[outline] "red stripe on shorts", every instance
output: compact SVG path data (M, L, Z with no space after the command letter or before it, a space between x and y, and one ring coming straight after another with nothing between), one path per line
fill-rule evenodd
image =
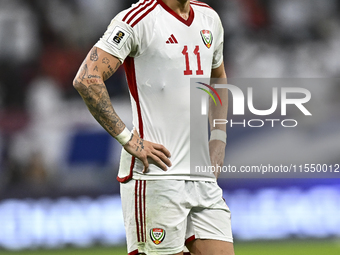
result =
M137 180L135 183L135 219L136 223L137 237L138 242L140 242L139 229L138 211L138 186L139 182Z
M143 197L143 205L144 221L144 239L146 243L146 236L147 238L146 231L146 206L145 202L146 198L146 180L144 180L144 184Z
M144 223L143 216L142 199L142 181L138 181L139 183L139 212L141 228L141 232L139 233L141 242L145 242L143 232L144 234Z

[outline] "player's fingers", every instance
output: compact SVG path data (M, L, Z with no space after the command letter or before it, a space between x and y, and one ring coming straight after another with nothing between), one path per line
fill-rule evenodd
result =
M164 171L167 171L167 167L160 158L153 154L151 154L150 156L149 154L149 158L153 161L153 163L156 165Z
M147 159L146 158L142 160L142 162L144 166L143 173L147 173L149 170L149 164Z
M157 156L157 157L161 159L161 161L165 163L169 168L170 166L171 168L172 164L169 158L163 153L157 150L154 150L152 153Z
M153 147L157 150L161 151L162 152L169 158L171 157L171 154L168 149L166 149L163 145L159 144L152 143Z

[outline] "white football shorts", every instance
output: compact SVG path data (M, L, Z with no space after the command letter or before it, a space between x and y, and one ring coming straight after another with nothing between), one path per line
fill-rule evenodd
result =
M129 255L135 255L139 253L144 253L148 255L152 255L175 254L185 250L185 243L197 239L207 239L233 242L231 227L231 216L230 211L222 196L222 191L216 182L173 180L132 180L127 183L121 183L121 194L122 204L127 241L127 246Z

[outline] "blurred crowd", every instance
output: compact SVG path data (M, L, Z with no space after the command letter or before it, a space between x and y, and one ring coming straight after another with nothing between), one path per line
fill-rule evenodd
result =
M339 77L340 65L340 50L338 46L340 41L340 1L332 0L319 1L315 0L236 0L234 1L217 1L223 3L222 20L226 31L227 41L225 57L229 66L229 76L254 78L255 77L272 78L287 77L302 78Z
M51 151L51 147L57 148L63 133L62 129L68 129L75 116L82 117L76 110L85 111L85 105L80 104L81 99L72 86L72 81L80 65L88 51L104 32L111 19L121 10L129 7L135 0L0 0L0 193L10 187L24 183L35 186L53 183L53 176L58 170L58 152ZM340 70L340 1L334 0L206 0L219 14L225 29L225 60L228 77L269 78L293 77L300 78L329 77L338 77ZM119 69L117 74L107 82L110 95L114 98L127 97L127 89L123 70ZM334 88L325 87L326 93L334 94Z

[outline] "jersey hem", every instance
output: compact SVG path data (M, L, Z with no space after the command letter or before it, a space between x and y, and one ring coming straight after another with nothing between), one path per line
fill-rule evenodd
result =
M204 235L200 236L196 236L195 240L199 239L206 240L212 240L223 241L233 243L233 238L231 237L219 236L207 235Z
M222 65L223 61L223 56L220 61L217 63L213 65L212 64L212 69L216 69L220 67Z
M154 176L142 175L138 173L134 172L132 178L132 179L137 180L175 180L194 181L213 182L217 182L216 178L203 177L195 176L185 176L181 175L175 176L169 176L165 175L159 176Z
M182 248L170 249L164 249L160 250L156 251L158 250L147 251L147 254L150 255L159 255L161 251L163 255L164 254L177 254L183 251L184 247L180 247Z
M138 255L139 253L138 249L137 249L133 251L128 253L128 255Z

